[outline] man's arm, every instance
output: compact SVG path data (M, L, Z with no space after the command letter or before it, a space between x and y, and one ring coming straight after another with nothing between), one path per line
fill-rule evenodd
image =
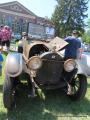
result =
M82 57L83 49L81 43L81 41L79 41L79 42L78 46L79 44L78 49L79 54L78 58L81 59Z
M83 58L82 57L83 49L81 48L79 48L79 59Z

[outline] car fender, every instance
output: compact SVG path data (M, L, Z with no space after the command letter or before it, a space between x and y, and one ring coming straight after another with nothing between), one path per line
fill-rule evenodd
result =
M8 55L6 59L5 68L5 74L7 74L12 77L16 77L16 76L20 75L23 69L23 61L24 63L22 56L22 54L18 53L12 53L8 54Z

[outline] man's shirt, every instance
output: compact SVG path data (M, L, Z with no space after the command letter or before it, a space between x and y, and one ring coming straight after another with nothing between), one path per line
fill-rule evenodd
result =
M77 58L79 53L78 49L81 48L81 43L79 39L74 37L75 36L70 36L66 38L65 37L65 41L69 43L66 47L65 50L65 58L67 59L71 58L76 59Z
M12 34L10 30L3 29L1 32L1 39L2 41L6 41L11 40L11 34Z

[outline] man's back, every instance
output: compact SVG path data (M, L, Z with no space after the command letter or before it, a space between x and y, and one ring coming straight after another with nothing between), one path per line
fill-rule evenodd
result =
M65 41L67 41L69 43L66 47L65 52L65 58L67 59L71 58L76 59L78 55L78 51L79 53L78 49L81 48L81 43L79 39L74 37L75 36L70 36L66 38Z

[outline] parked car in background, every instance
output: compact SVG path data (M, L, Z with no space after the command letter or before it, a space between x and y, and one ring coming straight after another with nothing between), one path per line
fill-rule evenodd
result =
M83 45L84 52L90 52L90 44L86 44L82 43Z

